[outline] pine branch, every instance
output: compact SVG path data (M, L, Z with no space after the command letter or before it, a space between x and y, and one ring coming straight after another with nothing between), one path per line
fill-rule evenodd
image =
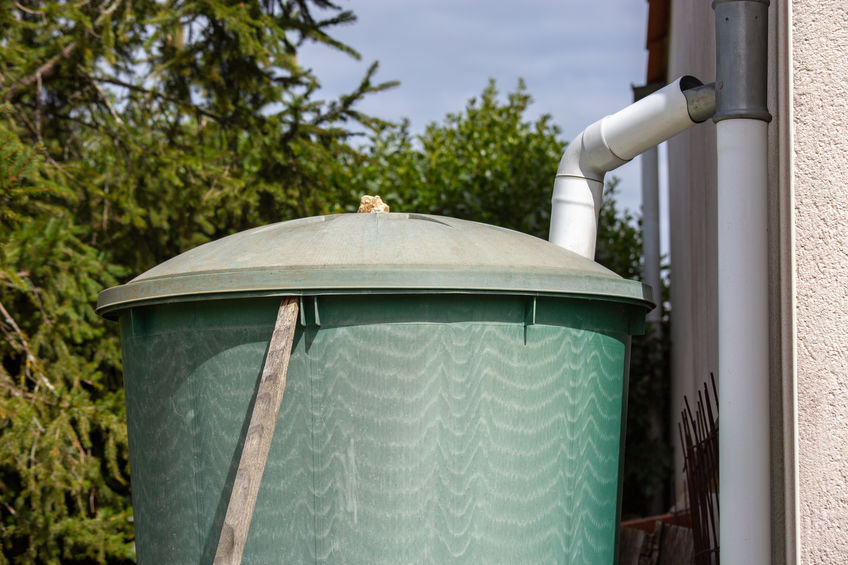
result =
M12 103L17 102L27 88L39 82L48 81L55 77L59 70L59 65L61 61L69 58L73 53L78 45L74 40L64 48L56 55L36 69L34 73L23 78L10 87L3 97L4 101Z
M144 94L146 96L155 98L176 104L221 123L225 121L222 117L208 111L194 104L188 103L153 90L148 89L135 84L130 83L109 77L93 76L89 77L94 81L118 86Z
M29 341L23 332L5 308L0 302L0 314L2 314L6 323L11 327L17 336L26 355L27 361L27 365L32 365L35 369L39 377L39 381L47 387L51 392L56 393L56 389L44 374L36 357L30 348Z
M125 127L124 123L120 116L118 115L106 94L93 78L92 76L85 72L85 70L79 65L79 70L89 81L95 89L106 106L115 121L119 124Z
M51 80L58 74L61 62L70 58L77 48L78 41L72 41L57 54L37 68L35 72L19 80L9 88L3 96L4 101L13 103L18 101L26 89L37 83L42 84ZM100 14L96 20L93 27L97 27L116 10L123 0L115 0L111 5L106 8L102 9Z

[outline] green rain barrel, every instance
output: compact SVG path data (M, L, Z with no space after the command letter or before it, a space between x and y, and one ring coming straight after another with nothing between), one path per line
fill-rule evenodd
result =
M101 292L98 313L121 322L137 556L140 564L212 563L281 296L300 296L300 321L294 340L285 393L244 552L244 564L313 563L544 563L613 564L616 553L630 336L643 330L650 289L545 241L501 228L443 217L411 214L345 214L295 220L249 230L197 247L150 270L126 284Z

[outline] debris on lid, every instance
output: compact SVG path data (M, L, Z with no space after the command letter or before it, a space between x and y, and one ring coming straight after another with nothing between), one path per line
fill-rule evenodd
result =
M381 197L378 195L373 196L363 195L360 202L358 213L388 213L390 210L388 205L382 201Z

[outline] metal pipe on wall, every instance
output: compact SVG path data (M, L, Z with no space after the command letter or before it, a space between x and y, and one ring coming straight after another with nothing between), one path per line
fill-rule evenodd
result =
M720 526L721 556L726 563L766 564L771 562L770 457L768 359L768 288L766 191L767 123L756 119L721 120L717 125L718 247L718 297L719 397L721 427L719 452L721 521Z
M770 443L768 314L767 167L768 122L771 118L766 106L768 0L715 0L716 46L716 96L717 150L719 403L721 412L721 431L719 437L720 497L721 514L720 529L721 558L724 562L763 565L771 563Z
M648 314L647 321L655 327L655 331L660 331L659 325L661 321L661 305L660 253L659 183L658 149L656 145L643 152L641 156L642 208L643 253L644 257L643 274L643 281L654 289L658 306Z

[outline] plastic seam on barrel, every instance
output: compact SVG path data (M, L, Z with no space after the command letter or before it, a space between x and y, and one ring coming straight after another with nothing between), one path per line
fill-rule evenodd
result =
M525 319L524 326L535 325L536 321L537 296L532 296L530 300L527 303L525 315Z
M313 297L315 325L319 327L321 326L318 303L318 295Z
M528 326L535 325L536 321L537 296L532 296L530 300L527 302L523 329L524 339L524 345L527 345Z
M303 328L307 326L306 315L304 305L304 298L302 295L298 297L299 299L299 312L300 324Z

